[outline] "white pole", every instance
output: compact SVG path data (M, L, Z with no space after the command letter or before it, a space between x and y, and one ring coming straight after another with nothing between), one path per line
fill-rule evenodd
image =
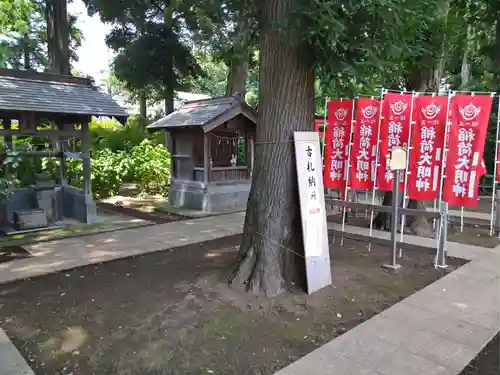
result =
M322 127L323 129L323 139L322 150L323 166L325 157L324 153L325 149L326 131L327 127L327 117L328 103L329 99L328 96L325 100L324 111L324 122Z
M368 201L368 190L369 189L365 190L365 202ZM368 210L365 209L365 218L369 217L368 216Z
M410 155L412 149L411 142L412 129L413 119L413 110L415 98L419 95L412 90L412 95L410 109L409 128L409 132L407 148L407 156L406 161L404 186L403 199L402 207L405 208L407 203L408 177L411 172L408 167L409 167ZM405 215L403 214L401 218L401 225L400 242L403 242L405 221ZM399 258L403 257L402 256L402 249L400 246L399 253ZM399 181L398 183L398 190L399 188Z
M448 93L448 97L446 110L445 129L444 141L442 153L441 158L441 172L439 189L438 202L437 207L441 207L442 198L443 194L443 188L445 176L445 172L446 162L448 151L448 138L449 128L451 124L450 121L450 108L451 100L455 93L450 91ZM439 240L440 232L438 229L436 232L436 237L439 245Z
M464 208L462 205L461 209L460 226L460 230L461 234L463 232L464 224Z
M379 108L379 116L377 136L376 149L376 154L374 170L372 170L373 189L372 194L372 205L371 209L370 220L369 237L373 236L372 235L373 227L373 219L374 213L373 206L375 203L375 199L377 187L377 182L378 166L379 158L380 130L382 118L382 112L384 95L386 91L382 86L381 90L381 94ZM371 239L368 246L368 250L371 251ZM372 149L373 151L373 146Z
M322 153L322 160L323 174L324 176L326 166L325 165L325 148L326 140L327 124L328 126L327 119L327 114L329 97L325 97L324 114L324 121L322 125L323 133L323 141L321 146L322 150L321 155ZM325 189L327 194L325 195L329 196L329 189Z
M444 143L443 148L441 164L441 173L439 190L438 203L438 208L442 200L443 192L443 187L445 176L445 169L447 156L448 152L449 128L451 124L449 119L451 98L454 96L454 93L450 92L448 94L448 98L446 114L446 119Z
M346 182L344 192L344 202L348 201L347 200L349 186L350 168L351 161L350 160L352 144L352 140L354 127L354 115L356 99L352 99L352 108L351 119L349 129L350 134L349 135L349 141L347 149L347 162L345 166L344 170L346 170L346 179L345 177ZM342 225L341 230L343 234L345 228L346 212L346 208L347 207L343 206L342 219ZM342 235L341 240L341 246L343 246L344 237Z
M495 207L496 191L497 177L496 177L498 165L498 148L500 124L500 95L498 100L497 121L496 127L495 148L495 156L494 163L493 180L492 199L491 203L490 222L490 236L494 236L494 219Z

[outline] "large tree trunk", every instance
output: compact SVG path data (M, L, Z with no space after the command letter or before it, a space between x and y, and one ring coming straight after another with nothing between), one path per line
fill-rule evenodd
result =
M467 32L462 59L461 70L461 88L467 87L467 86L471 78L471 68L470 55L472 51L472 47L470 41L471 36L472 32L472 27L470 24L467 28Z
M248 73L248 60L244 60L235 58L230 61L228 79L226 91L226 96L231 96L236 93L241 94L242 98L245 98L246 90L246 84Z
M69 26L66 0L46 0L46 10L47 32L48 45L49 63L49 71L56 74L61 74L70 75L69 35Z
M143 118L147 118L147 99L145 93L141 92L139 95L139 112L141 117Z
M27 70L31 70L32 66L31 65L31 48L30 41L28 36L24 36L22 42L23 57L24 63L24 69Z
M274 296L284 291L289 283L304 285L305 277L301 226L293 142L293 132L299 130L310 130L314 120L314 73L306 51L291 32L280 32L276 26L276 22L285 20L297 6L297 0L267 0L262 10L263 24L260 43L261 60L260 65L260 93L261 97L255 147L255 166L248 203L238 266L231 280L233 286L245 286L249 291Z
M164 94L165 116L170 114L170 113L174 112L174 97L175 93L174 86L175 81L174 72L174 63L171 51L166 49L165 54L164 89ZM176 0L170 0L169 5L165 8L164 15L164 23L165 27L171 29L173 21L173 14L177 4ZM171 149L172 140L169 132L165 132L165 136L164 141L165 146Z

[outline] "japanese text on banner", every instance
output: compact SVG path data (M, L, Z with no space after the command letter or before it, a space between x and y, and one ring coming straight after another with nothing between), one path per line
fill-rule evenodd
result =
M386 191L392 191L392 186L393 172L390 167L390 158L393 148L398 147L406 147L409 135L411 103L413 97L411 94L387 93L383 100L383 107L380 131L379 164L377 175L377 188ZM401 187L404 185L401 182Z
M478 185L480 176L483 171L482 160L492 100L492 96L479 96L457 95L452 99L450 117L451 121L449 137L449 150L446 165L446 176L443 194L444 200L453 206L470 207L478 206Z
M341 189L345 188L346 180L346 168L352 119L352 100L344 100L337 99L329 101L327 105L328 111L328 118L325 142L324 173L323 178L325 187L333 189Z
M414 112L413 117L415 121L412 130L410 158L410 165L408 179L408 195L411 199L422 200L431 200L439 198L441 168L444 151L444 139L445 137L448 100L448 96L416 96L414 103Z
M356 103L354 130L353 135L350 161L351 165L350 170L350 188L362 190L373 188L373 184L376 156L376 148L379 114L380 101L376 99L364 98L359 98Z

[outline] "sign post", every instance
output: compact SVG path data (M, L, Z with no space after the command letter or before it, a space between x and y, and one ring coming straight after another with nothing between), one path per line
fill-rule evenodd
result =
M303 235L307 285L307 293L311 294L332 283L329 250L324 192L319 136L317 132L295 132L294 137L296 162Z
M383 267L395 271L402 267L397 263L396 257L397 251L397 243L396 238L398 223L399 190L400 184L400 171L406 169L406 150L400 147L394 147L391 153L390 167L393 172L393 184L392 207L391 230L391 246L392 254L391 263L383 265Z

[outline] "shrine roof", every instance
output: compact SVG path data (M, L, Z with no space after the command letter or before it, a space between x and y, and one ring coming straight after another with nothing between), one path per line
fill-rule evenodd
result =
M114 117L123 122L128 116L126 109L117 104L110 96L97 90L90 79L45 73L18 71L7 69L0 69L0 112L38 112L54 114L103 116Z
M256 114L254 110L242 100L240 96L236 96L207 99L187 102L178 110L149 125L146 129L154 130L201 126L205 132L210 130L239 115L243 115L254 124L256 123Z

